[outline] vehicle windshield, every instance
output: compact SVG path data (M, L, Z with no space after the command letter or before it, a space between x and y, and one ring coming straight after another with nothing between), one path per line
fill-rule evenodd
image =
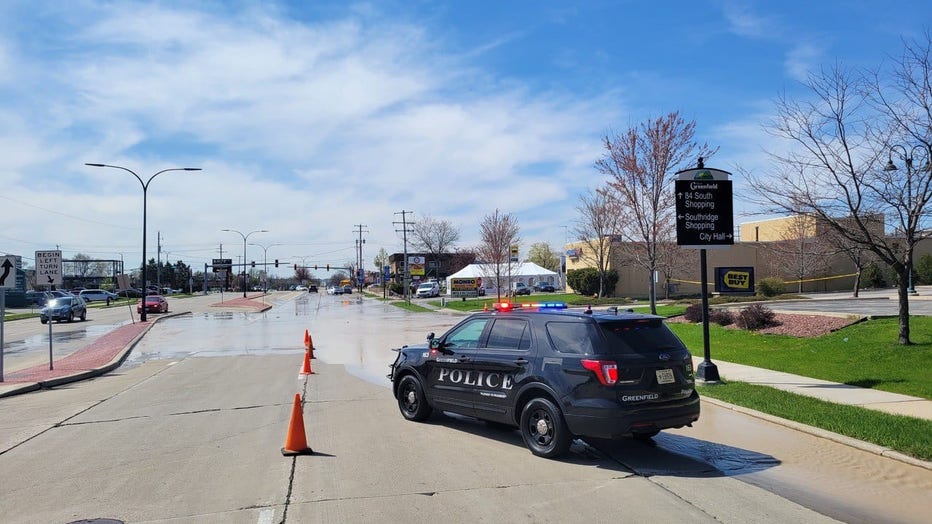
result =
M48 305L53 307L67 305L70 303L70 299L62 297L53 298L48 301Z

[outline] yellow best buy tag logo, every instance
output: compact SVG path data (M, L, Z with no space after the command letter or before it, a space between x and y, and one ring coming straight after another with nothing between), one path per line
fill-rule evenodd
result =
M750 272L730 270L725 273L723 279L726 286L730 288L745 289L749 289L750 279Z

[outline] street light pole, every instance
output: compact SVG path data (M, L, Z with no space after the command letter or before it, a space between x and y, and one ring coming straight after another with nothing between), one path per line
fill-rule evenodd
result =
M244 246L243 259L242 266L243 264L243 297L246 298L247 294L246 288L247 288L246 262L247 258L246 256L247 250L247 240L249 236L255 233L268 232L267 230L255 230L245 234L237 230L233 229L222 229L222 231L229 232L234 232L239 234L243 239Z
M262 248L264 252L263 271L265 275L265 283L264 290L267 294L268 290L268 269L267 252L268 248L283 244L271 244L267 246L262 245L257 243L252 243L252 245Z
M909 149L902 145L894 144L889 147L890 153L888 157L888 164L884 167L884 171L895 171L898 169L892 161L892 152L898 150L902 152L902 156L905 161L907 172L906 188L907 192L906 209L907 222L911 221L913 216L912 188L913 182L912 174L913 172L913 161L917 152L926 152L926 165L919 169L928 170L932 169L932 147L924 145L918 144ZM913 284L912 272L913 260L913 251L911 247L907 255L908 273L908 284L907 293L914 296L918 294Z
M148 283L147 279L146 246L147 190L149 185L156 176L165 172L174 171L201 171L201 168L186 167L184 168L172 168L159 171L152 175L144 182L142 178L133 171L127 168L120 166L97 163L85 163L85 165L92 167L100 167L118 169L128 172L134 176L141 184L143 191L143 222L142 245L142 264L141 268L143 288L142 306L140 316L140 321L144 323L147 319L145 304L145 299Z

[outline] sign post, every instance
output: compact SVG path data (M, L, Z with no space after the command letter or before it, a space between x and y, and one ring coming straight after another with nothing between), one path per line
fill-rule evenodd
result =
M15 288L16 278L16 269L15 264L17 257L11 256L0 257L0 382L4 382L3 365L4 328L5 308L5 302L6 288Z
M706 250L710 248L727 248L734 243L732 187L728 172L711 168L705 168L700 156L697 168L678 172L675 187L677 237L678 246L700 250L701 294L704 358L697 368L697 378L706 382L718 382L720 378L717 366L711 361L710 354L708 307L708 283Z
M62 256L60 250L35 251L36 275L36 282L41 284L50 286L51 289L62 285ZM53 370L53 360L52 321L51 316L48 318L49 336L49 370Z

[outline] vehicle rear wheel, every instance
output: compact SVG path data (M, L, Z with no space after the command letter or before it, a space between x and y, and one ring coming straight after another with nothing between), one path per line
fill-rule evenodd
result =
M40 322L43 324L46 324L48 321L48 319L46 319L40 318Z
M566 453L572 442L571 435L559 408L546 398L535 398L526 404L522 412L520 430L523 438L527 446L533 454L546 458L556 458Z
M80 320L83 322L86 321L87 311L86 313L86 310L82 312L80 316Z
M67 321L70 323L74 321L74 312L72 311L70 311L67 318Z
M403 416L407 419L413 421L422 421L428 418L432 411L431 407L427 402L420 382L414 375L408 375L402 378L398 388L398 405Z

